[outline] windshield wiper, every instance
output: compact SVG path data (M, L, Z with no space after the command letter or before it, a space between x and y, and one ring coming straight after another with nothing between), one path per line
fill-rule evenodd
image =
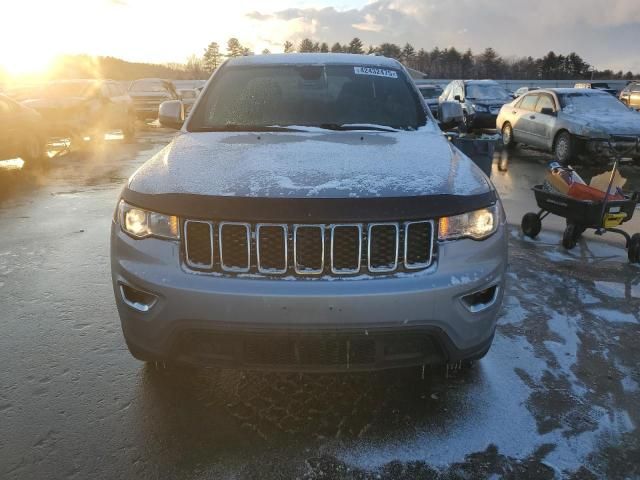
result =
M350 124L324 123L318 125L319 128L331 130L342 131L365 130L377 131L390 132L396 132L399 130L389 126L370 124L360 124L356 123Z
M277 126L254 125L248 124L241 124L229 123L225 125L198 127L191 129L192 132L227 132L225 131L234 132L302 132L303 130L296 128Z

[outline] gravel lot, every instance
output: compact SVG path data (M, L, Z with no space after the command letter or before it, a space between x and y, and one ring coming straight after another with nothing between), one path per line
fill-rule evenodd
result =
M112 138L92 154L76 152L52 159L47 169L23 170L15 163L0 161L0 477L8 479L71 478L234 478L375 479L485 478L495 475L511 478L640 478L640 349L640 267L628 265L620 238L588 236L569 254L559 246L562 221L550 218L537 241L523 239L517 227L524 212L536 209L530 186L541 180L548 157L528 150L496 153L493 179L502 194L511 225L509 282L495 342L488 356L469 371L448 372L443 368L394 372L334 375L267 374L224 370L186 370L139 364L126 351L113 298L109 271L108 230L120 187L138 166L171 139L171 132L148 127L133 146ZM628 166L622 173L640 190L640 168ZM639 218L627 225L630 232L640 231Z

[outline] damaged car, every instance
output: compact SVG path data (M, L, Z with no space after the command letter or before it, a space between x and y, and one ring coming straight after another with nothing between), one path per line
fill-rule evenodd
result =
M608 93L595 89L557 88L533 91L502 107L495 126L502 132L502 141L506 148L513 148L518 142L553 153L557 161L564 165L574 162L584 155L609 157L614 153L612 149L616 149L620 153L633 157L640 158L640 113L633 111Z
M179 101L164 102L160 108L160 123L181 130L172 142L132 174L118 201L111 228L111 271L116 302L128 349L137 359L263 370L334 371L383 369L441 363L466 364L485 355L491 345L504 292L507 246L505 215L496 189L480 169L449 142L436 123L404 67L393 58L343 54L274 54L230 59L216 70L184 125L184 108ZM444 109L461 119L460 104Z
M502 106L513 98L506 89L497 82L492 80L453 80L445 89L443 93L439 98L439 103L454 101L459 102L463 109L463 126L466 131L470 132L476 129L494 129L497 116Z
M155 78L144 79L135 80L129 87L128 93L133 100L135 110L138 120L158 119L158 110L161 103L168 100L179 100L180 97L172 81Z
M47 131L45 124L41 116L36 111L18 103L6 96L0 94L0 160L20 158L26 162L27 166L38 165L46 159Z
M106 80L61 80L43 83L19 90L18 98L22 104L39 112L46 123L48 132L51 137L70 138L72 145L84 145L89 141L98 141L103 139L107 131L120 130L126 140L133 140L136 132L135 117L133 106L124 86L114 81Z

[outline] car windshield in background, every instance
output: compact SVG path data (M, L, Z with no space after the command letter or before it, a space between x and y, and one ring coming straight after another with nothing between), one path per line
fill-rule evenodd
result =
M189 131L226 130L250 130L256 127L272 127L303 126L336 129L359 125L373 129L377 126L408 130L414 130L426 123L426 117L415 93L403 72L398 70L373 67L338 65L316 66L271 65L244 67L225 67L217 74L214 81L204 94L188 127Z
M424 99L431 99L438 98L442 93L442 89L434 87L420 87L419 89Z
M163 93L167 90L164 84L157 82L141 81L137 81L132 84L129 91L138 92L154 92Z
M603 110L627 112L628 108L614 97L606 93L597 93L593 92L585 93L575 93L560 94L559 99L564 111L570 113L588 113L597 110Z
M97 93L99 86L93 82L88 81L86 82L72 82L50 83L37 86L30 90L26 95L28 99L51 99L74 98L89 98L93 96Z
M495 99L504 100L509 99L510 97L507 91L499 85L485 84L468 84L466 87L466 96L468 99L481 100Z

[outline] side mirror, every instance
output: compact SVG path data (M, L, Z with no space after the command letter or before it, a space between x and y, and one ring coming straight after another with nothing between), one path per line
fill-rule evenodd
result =
M541 109L540 113L544 115L555 115L555 113L554 109L549 107L546 107Z
M160 104L159 111L159 116L158 116L160 124L165 127L175 129L181 129L185 119L184 107L181 101L177 100L173 100L169 101L166 101Z
M446 130L447 129L456 127L458 124L462 123L464 118L462 105L458 102L445 101L439 105L439 117L442 128Z
M454 98L454 100L458 102L462 102L460 95L456 95Z

